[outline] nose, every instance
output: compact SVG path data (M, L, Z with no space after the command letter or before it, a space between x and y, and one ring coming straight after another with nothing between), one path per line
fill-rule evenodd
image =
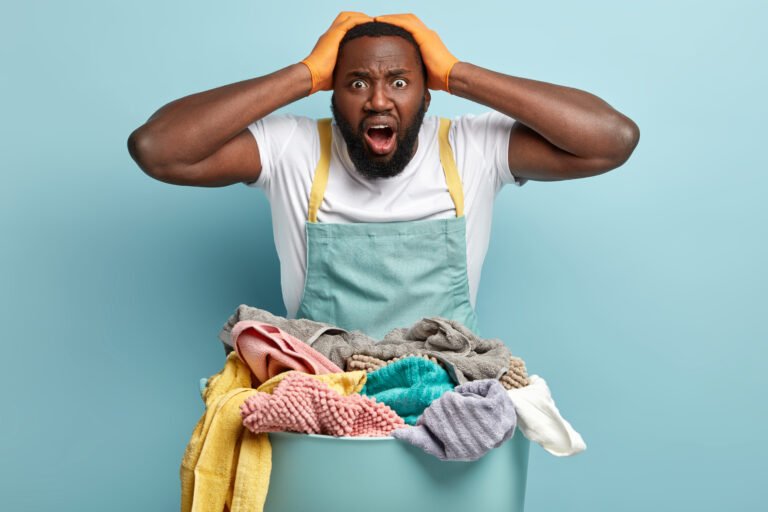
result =
M381 82L377 82L369 89L370 93L365 104L364 108L366 112L386 112L392 109L394 105L385 84Z

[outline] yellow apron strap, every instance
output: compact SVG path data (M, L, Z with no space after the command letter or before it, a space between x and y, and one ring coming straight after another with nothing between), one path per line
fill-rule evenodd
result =
M458 171L449 141L449 131L451 123L450 119L441 118L438 135L440 160L445 174L450 195L454 203L457 217L463 216L464 212L464 199L462 186Z
M320 157L315 170L310 196L308 218L308 222L317 222L317 213L322 202L327 184L328 178L331 153L331 119L327 118L318 120L318 129L320 144ZM440 159L443 170L445 174L450 196L454 202L457 218L464 215L464 203L463 190L458 171L449 141L449 132L451 121L447 119L441 118L438 136Z
M322 202L327 184L328 179L331 154L331 118L319 119L317 125L319 137L320 149L320 157L315 170L309 201L308 221L313 223L317 222L317 213Z

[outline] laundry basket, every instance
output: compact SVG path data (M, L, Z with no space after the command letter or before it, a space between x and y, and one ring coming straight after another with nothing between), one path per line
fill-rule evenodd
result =
M523 512L527 474L529 442L518 430L510 440L475 462L442 461L405 442L390 438L337 437L288 433L269 433L272 449L272 471L264 512L400 512L433 510L443 512L494 511Z

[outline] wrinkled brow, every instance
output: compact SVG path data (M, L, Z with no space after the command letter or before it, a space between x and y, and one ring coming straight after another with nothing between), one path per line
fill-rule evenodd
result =
M386 75L387 77L405 75L411 73L411 70L404 68L398 68L394 69L387 70ZM370 72L359 70L352 70L347 73L347 77L370 78L371 76Z

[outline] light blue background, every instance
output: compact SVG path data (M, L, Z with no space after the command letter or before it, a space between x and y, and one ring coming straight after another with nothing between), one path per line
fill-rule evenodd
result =
M641 142L629 163L608 175L580 181L508 187L498 196L492 240L478 297L483 333L501 337L549 382L560 409L589 442L586 454L559 460L532 446L527 511L763 510L766 502L766 314L768 281L766 116L768 4L763 1L622 3L596 0L533 2L476 0L459 5L446 2L359 2L353 7L372 13L413 11L436 30L458 58L507 73L580 88L598 95L635 120L642 130ZM305 57L337 12L351 6L340 2L81 1L17 2L0 13L0 241L0 390L0 507L4 510L118 511L178 509L178 465L201 408L196 380L221 368L223 353L215 335L237 304L246 303L283 313L268 205L261 192L240 185L222 189L177 188L146 178L127 155L126 137L159 107L175 98L273 71ZM430 112L449 116L484 110L477 105L436 92ZM329 115L327 92L291 105L289 111L318 117Z

